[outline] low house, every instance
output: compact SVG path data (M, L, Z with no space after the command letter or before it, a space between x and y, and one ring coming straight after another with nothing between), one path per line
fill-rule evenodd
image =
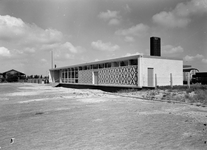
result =
M150 56L142 55L136 55L132 56L106 60L87 63L56 68L50 69L49 71L50 82L54 82L64 84L90 85L94 85L95 86L99 85L104 86L114 86L137 87L141 88L144 87L153 87L157 86L178 85L183 85L183 60L177 58L161 57L160 54L160 42L159 44L160 39L156 37L152 37L151 42L151 47Z
M26 77L27 76L23 73L13 69L10 70L2 73L4 79L8 82L17 82L21 79L25 79Z
M0 82L4 81L3 80L3 75L4 74L0 73Z

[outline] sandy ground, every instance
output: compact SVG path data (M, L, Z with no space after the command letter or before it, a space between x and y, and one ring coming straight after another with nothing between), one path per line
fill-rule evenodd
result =
M171 150L175 149L184 150L207 150L207 108L198 107L189 105L152 101L115 95L97 90L83 90L64 88L55 88L48 85L28 84L18 84L0 84L0 149L11 150L50 150L54 149L63 150L114 150Z

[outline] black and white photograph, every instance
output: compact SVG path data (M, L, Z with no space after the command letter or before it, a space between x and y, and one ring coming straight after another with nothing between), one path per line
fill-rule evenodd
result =
M0 150L6 150L207 150L207 0L0 0L0 142Z

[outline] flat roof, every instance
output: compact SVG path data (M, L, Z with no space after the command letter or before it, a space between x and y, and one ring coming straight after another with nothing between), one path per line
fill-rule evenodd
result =
M142 56L143 58L147 58L162 59L177 60L182 60L182 59L167 57L156 56L140 55L134 55L130 56L122 57L110 59L98 61L96 61L85 63L80 64L72 65L61 67L50 69L48 70L57 70L70 68L75 67L85 66L99 64L114 62L128 60L133 59L137 59L137 58Z
M191 70L195 70L200 71L196 68L183 68L183 72L190 72Z

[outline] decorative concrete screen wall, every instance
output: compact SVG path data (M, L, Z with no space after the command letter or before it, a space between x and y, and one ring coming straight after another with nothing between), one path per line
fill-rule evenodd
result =
M106 85L110 84L111 85L137 85L137 66L124 66L122 67L118 67L108 68L100 69L98 72L98 84Z
M83 83L92 84L92 70L82 70L78 71L78 83Z

